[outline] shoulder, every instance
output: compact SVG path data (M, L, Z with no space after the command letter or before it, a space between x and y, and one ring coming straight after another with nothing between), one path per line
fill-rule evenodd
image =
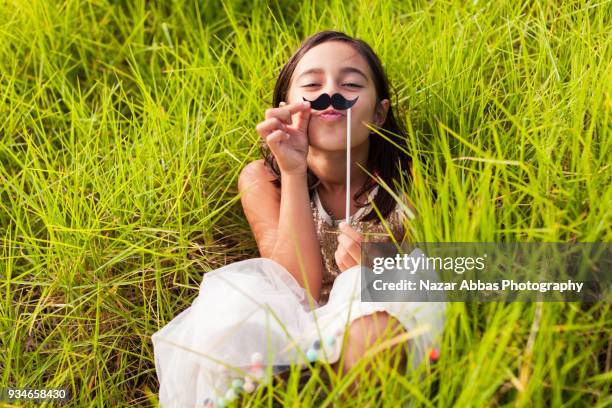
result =
M251 162L246 165L240 172L239 179L239 183L246 181L251 181L254 179L263 179L267 177L272 178L274 177L271 171L267 167L263 159L259 159Z
M278 189L272 183L276 178L274 174L265 164L264 159L260 159L248 163L240 172L238 180L238 188L241 193L252 187L263 188L265 189L276 190Z

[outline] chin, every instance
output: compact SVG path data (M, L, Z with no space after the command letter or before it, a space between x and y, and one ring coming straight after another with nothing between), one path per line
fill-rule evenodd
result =
M341 144L336 143L311 141L310 144L308 145L319 150L324 151L334 152L341 151L345 151L346 147L345 143L339 143Z
M345 136L342 135L340 131L336 130L331 131L327 129L321 129L318 127L310 126L308 129L308 136L310 145L322 149L326 149L332 147L336 145L345 143Z
M346 151L346 132L342 132L341 134L331 135L328 133L319 135L319 134L309 134L309 145L317 149L324 151ZM367 141L367 135L363 140L357 139L359 136L353 134L351 140L351 144L353 148L359 146Z

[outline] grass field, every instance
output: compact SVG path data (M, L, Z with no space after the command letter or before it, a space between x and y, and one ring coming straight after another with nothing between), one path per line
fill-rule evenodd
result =
M194 301L203 272L258 254L237 195L237 177L244 164L260 157L256 126L271 103L273 85L282 65L305 36L324 29L338 29L368 41L383 61L397 95L393 102L410 128L406 148L414 157L413 182L404 185L420 216L408 226L411 241L610 241L612 212L610 114L612 103L612 2L608 1L342 1L237 1L165 2L86 0L0 1L0 387L67 387L74 393L70 406L127 406L155 404L157 387L150 336ZM452 303L437 365L399 374L378 364L349 406L363 406L368 402L392 407L411 400L411 406L612 406L612 313L609 304L555 303ZM298 388L295 374L287 384L263 389L242 401L246 404L318 405L334 399L351 378L334 378L328 386L316 370L306 384Z

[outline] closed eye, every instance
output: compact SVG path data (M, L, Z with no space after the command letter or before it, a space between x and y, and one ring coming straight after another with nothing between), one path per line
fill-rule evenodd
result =
M360 85L355 83L346 83L342 85L352 86L351 87L363 88L364 87Z
M318 84L312 83L304 85L301 87L305 87L318 86Z

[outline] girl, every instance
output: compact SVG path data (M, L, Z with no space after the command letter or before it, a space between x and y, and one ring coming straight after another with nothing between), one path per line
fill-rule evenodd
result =
M375 341L390 332L413 331L418 334L408 343L415 366L426 355L443 326L444 303L361 302L359 290L361 253L360 242L402 239L406 215L390 193L376 183L376 176L393 188L400 179L400 172L409 170L410 160L395 145L403 144L405 133L390 104L388 82L379 59L365 42L335 31L324 31L307 38L282 69L274 90L273 108L267 109L256 130L265 143L265 159L249 163L241 173L238 185L245 214L254 234L261 257L227 265L204 275L199 295L191 306L153 335L156 369L160 384L160 402L162 406L224 406L241 392L251 392L273 374L286 371L289 365L317 361L326 362L339 373L352 367ZM351 186L346 186L346 111L330 106L323 110L313 110L308 101L315 101L322 93L337 94L356 103L351 107ZM340 221L344 214L346 188L351 194L349 225ZM376 126L384 130L385 138L373 132L366 125ZM401 359L405 363L407 355L404 351ZM382 223L374 207L381 213Z

